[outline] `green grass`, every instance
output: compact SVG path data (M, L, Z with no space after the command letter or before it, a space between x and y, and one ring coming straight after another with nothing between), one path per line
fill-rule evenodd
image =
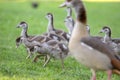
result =
M91 75L91 73L89 69L84 66L80 64L74 59L70 57L66 58L65 61L65 68L63 71L61 68L61 64L59 60L51 60L49 64L44 68L42 67L43 63L43 60L41 59L36 63L32 63L32 59L30 59L26 60L25 58L27 55L25 48L22 46L18 49L15 48L15 40L20 34L21 30L16 28L17 24L21 21L26 21L29 25L29 29L28 33L32 35L37 34L41 34L45 32L46 32L47 22L48 24L47 18L46 20L45 15L47 12L51 12L54 14L55 20L55 26L60 29L64 29L66 32L67 30L64 26L63 22L66 15L65 9L59 9L58 7L61 2L51 2L53 1L45 2L40 2L39 8L35 9L31 8L30 2L10 2L5 1L7 2L0 2L0 80L89 80ZM119 7L120 9L120 3L90 3L86 2L85 5L87 10L88 20L88 24L90 25L91 29L91 34L94 35L99 35L98 33L101 28L105 25L109 25L111 27L112 31L112 37L119 37L120 31L120 27L119 29L120 23L120 12ZM97 80L106 80L107 76L105 72L98 72L97 76ZM112 80L119 80L120 76L116 75L112 75Z

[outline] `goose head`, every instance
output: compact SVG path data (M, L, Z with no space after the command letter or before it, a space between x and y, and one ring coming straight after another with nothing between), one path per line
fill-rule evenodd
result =
M23 21L21 22L17 25L17 28L21 28L26 29L28 26L26 22Z
M63 7L72 7L73 5L72 6L73 0L67 0L59 6L60 8Z
M100 32L100 33L104 33L110 37L111 37L111 30L108 26L104 26Z
M53 14L51 13L47 13L45 17L49 20L53 20Z
M82 0L64 0L66 1L59 6L60 8L65 7L67 7L74 8L75 12L75 17L76 15L77 20L85 24L87 23L86 10L83 3L82 4Z
M65 0L65 2L64 2L59 6L60 8L65 7L69 7L67 8L71 7L70 8L78 6L82 5L81 4L81 0Z

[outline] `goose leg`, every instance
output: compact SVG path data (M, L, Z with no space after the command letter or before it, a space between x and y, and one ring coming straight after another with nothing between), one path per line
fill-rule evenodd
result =
M33 53L31 53L29 48L27 48L28 56L25 58L27 59L31 58L31 54Z
M63 59L61 59L62 65L62 69L64 69L64 63Z
M47 56L44 57L44 62L48 61L47 60Z
M36 62L39 57L43 55L40 54L38 56L37 54L33 60L33 62Z
M62 53L60 53L60 57L62 65L62 69L64 69L64 62L62 57Z
M92 70L91 68L92 76L91 80L96 80L96 72L93 68Z
M112 72L112 70L108 70L107 72L108 76L108 80L111 80Z
M45 55L37 55L33 60L33 62L37 62L37 60L40 56L44 56L44 62L48 61L47 60L47 56Z
M45 65L48 64L49 60L50 62L51 56L47 55L47 59L43 66L43 67L47 66Z

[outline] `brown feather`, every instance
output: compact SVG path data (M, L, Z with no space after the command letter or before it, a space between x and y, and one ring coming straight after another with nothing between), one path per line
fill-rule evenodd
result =
M94 49L97 49L95 50L99 51L104 54L108 56L111 60L111 64L112 64L114 69L120 70L120 60L118 60L115 56L115 55L114 51L111 49L112 48L107 45L103 43L103 42L96 38L92 37L88 37L86 38L82 38L81 41L82 42L86 44Z
M113 69L112 72L116 74L120 75L120 71L115 69Z
M111 62L115 69L118 69L120 72L120 61L118 59L114 58L110 60L112 61Z

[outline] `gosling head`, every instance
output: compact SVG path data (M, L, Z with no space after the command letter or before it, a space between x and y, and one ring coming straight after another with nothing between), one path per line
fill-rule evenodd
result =
M74 20L71 18L73 17L67 16L64 21L65 23L69 23L74 24ZM74 25L73 24L73 26L74 26Z
M108 26L104 26L100 32L101 33L103 33L111 35L111 30Z
M64 21L64 22L66 26L70 31L69 33L71 33L74 27L74 23L75 24L73 19L71 18L73 17L67 16Z
M51 13L47 13L45 17L49 20L53 20L53 14Z
M25 30L28 26L26 22L23 21L21 22L17 25L17 28L23 28L24 29L25 27Z

